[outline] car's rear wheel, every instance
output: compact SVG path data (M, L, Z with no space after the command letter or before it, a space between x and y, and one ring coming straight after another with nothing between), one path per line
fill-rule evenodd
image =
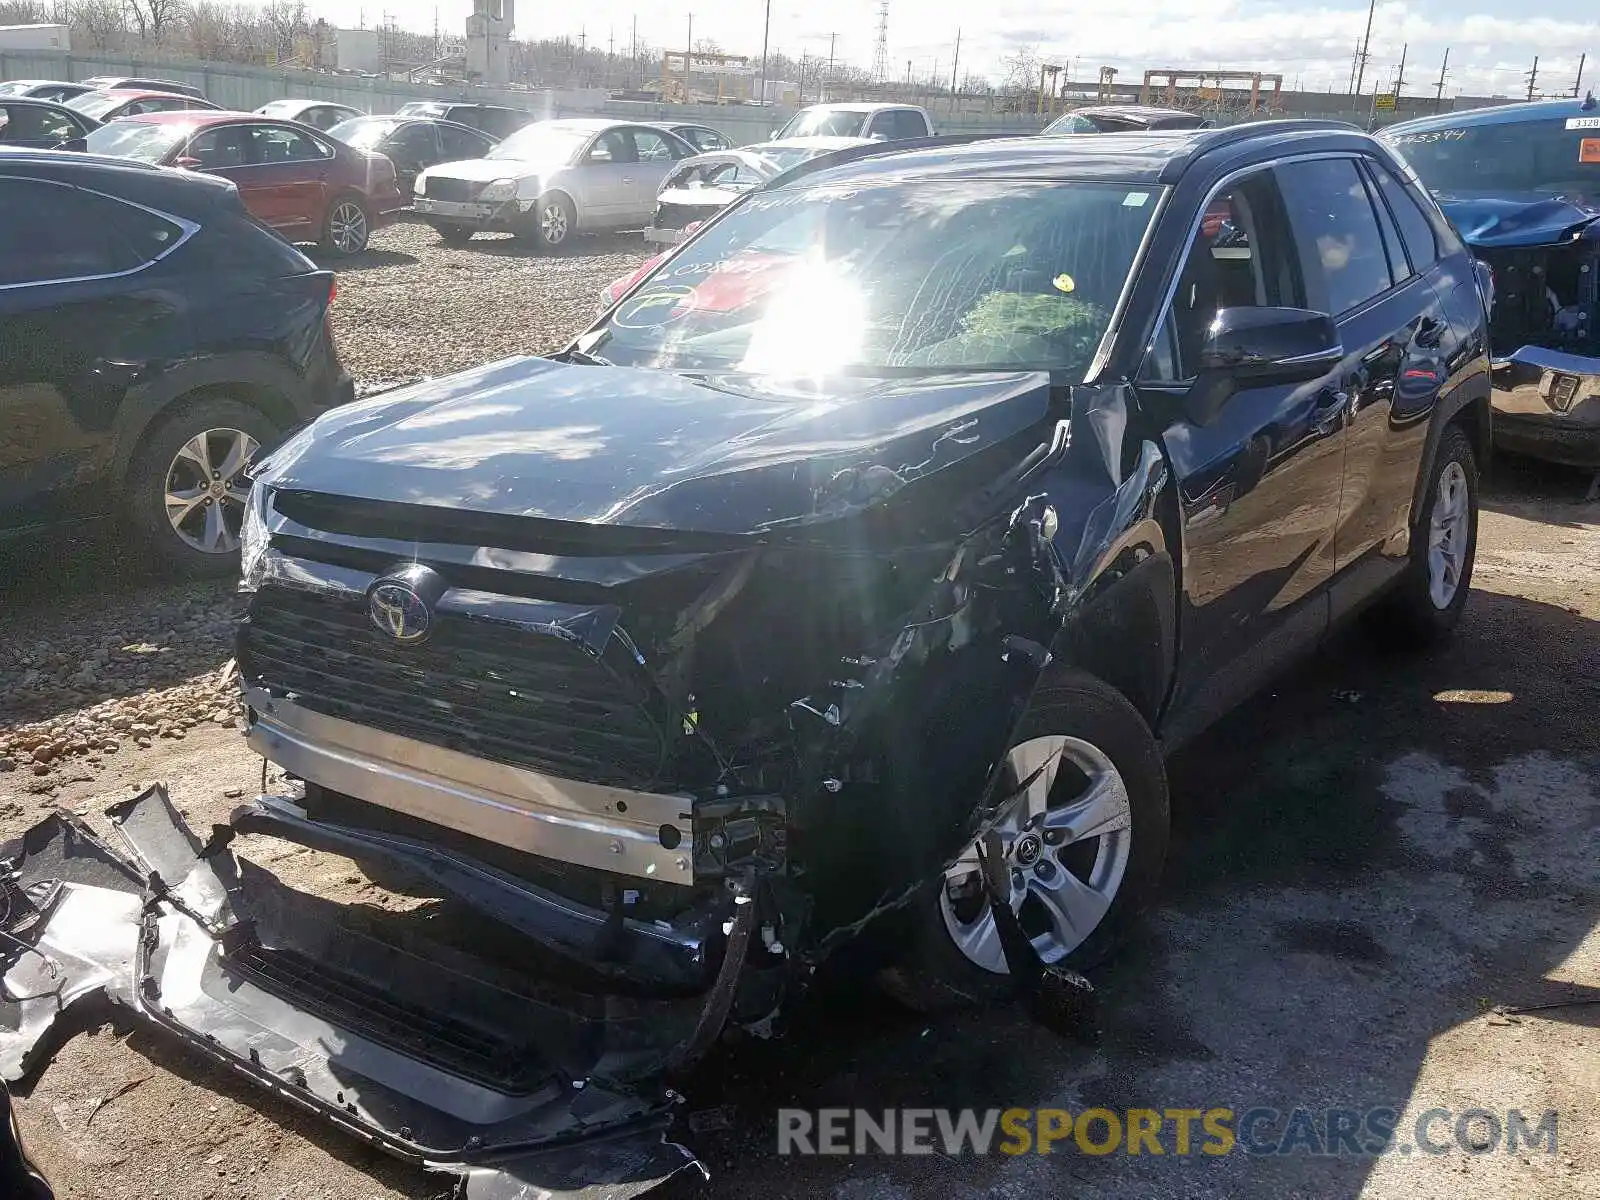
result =
M432 226L441 241L450 246L459 246L467 244L472 238L475 232L472 228L454 224L441 222L433 222Z
M321 245L329 253L344 256L359 254L366 249L370 238L370 222L365 207L357 197L347 194L335 198L326 215Z
M187 404L164 420L148 434L131 462L125 486L134 525L154 552L182 574L193 576L225 575L237 570L239 539L247 495L243 477L261 447L274 441L279 431L258 409L239 401L213 396Z
M1100 680L1080 672L1066 672L1040 689L1019 727L1001 786L1020 793L998 825L998 848L1004 857L1012 909L1041 960L1080 969L1105 960L1134 916L1148 902L1159 880L1169 833L1168 797L1162 755L1147 725L1128 700ZM1004 998L1012 985L975 845L968 847L918 905L908 956L884 976L887 991L922 1011Z
M543 251L554 251L564 246L574 234L576 223L575 209L570 199L559 193L550 193L540 198L526 216L524 228L517 231L519 236L533 240Z
M1378 635L1390 643L1421 647L1444 641L1455 628L1468 597L1475 556L1478 521L1478 471L1471 445L1463 429L1453 423L1443 432L1423 498L1423 510L1413 532L1409 562L1393 591L1371 610L1369 624Z

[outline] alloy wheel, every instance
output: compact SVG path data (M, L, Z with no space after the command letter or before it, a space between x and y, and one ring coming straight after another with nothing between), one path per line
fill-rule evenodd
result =
M997 826L995 839L1008 876L1011 906L1040 959L1048 963L1060 961L1085 942L1108 912L1126 873L1132 850L1132 816L1128 787L1108 756L1094 745L1070 736L1046 736L1025 741L1008 753L1006 786L1021 792ZM987 897L976 842L947 871L939 902L947 932L963 955L976 966L998 975L1008 972L994 916Z
M549 202L542 208L540 219L540 227L543 240L550 246L560 245L565 239L569 231L569 222L564 206L557 202Z
M367 220L361 205L351 200L345 200L338 203L330 214L328 224L329 241L341 254L354 254L364 249L367 241Z
M237 550L248 490L242 479L260 444L250 434L231 428L217 428L196 434L181 446L168 468L165 489L165 508L173 532L190 548L209 554L230 554Z
M1470 493L1465 473L1460 463L1452 460L1441 471L1431 514L1428 538L1428 579L1430 600L1439 611L1449 608L1458 590L1468 550L1470 515Z

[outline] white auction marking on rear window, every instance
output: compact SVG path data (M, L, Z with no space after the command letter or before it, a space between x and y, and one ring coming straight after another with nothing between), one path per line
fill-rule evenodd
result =
M1600 129L1600 116L1593 117L1578 117L1566 119L1565 130L1594 129Z
M1122 203L1124 207L1138 208L1143 206L1149 199L1149 192L1130 192L1126 194Z

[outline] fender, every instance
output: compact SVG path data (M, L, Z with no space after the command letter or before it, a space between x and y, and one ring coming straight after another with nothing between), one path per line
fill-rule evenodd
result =
M1424 509L1425 492L1432 477L1438 448L1444 429L1461 414L1468 413L1463 422L1480 469L1488 466L1492 445L1491 378L1485 361L1480 358L1476 362L1477 369L1442 391L1431 415L1414 490L1411 512L1411 525L1414 531Z
M147 431L183 397L206 388L228 388L234 397L250 403L283 428L299 423L307 409L306 381L282 359L264 351L236 351L225 354L186 360L158 372L128 390L113 427L111 473L114 486L121 489L134 452Z

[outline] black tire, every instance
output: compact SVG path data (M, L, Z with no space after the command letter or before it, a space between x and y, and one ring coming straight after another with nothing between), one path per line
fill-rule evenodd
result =
M280 430L262 413L250 404L220 396L199 398L178 407L149 430L132 458L124 484L124 496L130 520L138 536L161 561L183 577L218 577L238 573L237 522L243 511L228 498L218 502L233 536L233 548L216 554L186 543L169 520L166 503L168 477L181 448L199 435L211 430L235 430L252 438L260 448L271 448Z
M362 253L369 244L371 232L371 217L362 198L357 193L347 192L334 197L328 205L319 242L321 249L329 255L347 257ZM360 225L354 241L348 240L340 231L345 224L345 214L350 207L359 212Z
M572 201L562 193L552 193L541 197L532 209L526 213L521 224L514 232L517 239L531 242L543 253L555 253L565 248L576 234L576 214ZM561 220L559 236L545 220L546 210L551 208L559 210Z
M1424 648L1444 643L1455 629L1469 594L1475 556L1478 522L1479 480L1476 460L1468 436L1457 424L1444 429L1412 534L1409 562L1390 594L1368 611L1367 626L1383 643L1400 648ZM1433 593L1430 554L1434 513L1441 500L1441 479L1454 468L1459 469L1458 479L1466 492L1465 539L1453 593L1442 606Z
M1127 788L1131 821L1131 846L1125 873L1108 909L1089 937L1062 959L1060 964L1080 971L1105 961L1120 943L1130 923L1152 898L1161 878L1170 832L1170 811L1164 763L1160 748L1142 716L1124 696L1097 678L1077 670L1060 670L1044 681L1018 728L1015 745L1048 735L1065 735L1091 744L1109 759ZM992 973L970 960L957 946L947 928L940 901L945 881L935 880L915 902L906 956L882 975L881 982L889 994L920 1013L1001 1001L1015 994L1009 975Z
M442 242L449 246L464 246L470 241L476 231L468 227L440 222L431 222L432 227Z

